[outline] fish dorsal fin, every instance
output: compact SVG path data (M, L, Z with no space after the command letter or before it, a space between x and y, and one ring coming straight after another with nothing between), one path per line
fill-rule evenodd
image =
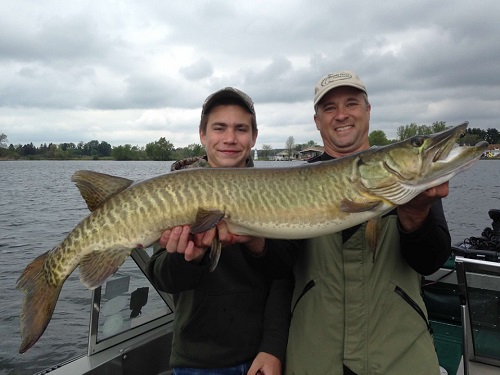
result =
M90 211L94 211L98 207L106 200L124 190L134 183L133 181L125 178L110 175L92 171L81 170L74 173L71 179L77 186Z
M349 200L341 200L340 207L341 211L345 212L356 213L368 211L373 210L379 207L383 202L382 200L377 200L361 202L357 202Z
M83 285L92 290L101 285L109 277L114 274L117 270L124 262L131 253L132 249L113 249L100 252L102 251L93 251L82 258L79 265L80 267L80 280Z
M225 214L223 211L217 210L206 210L199 207L196 217L195 222L191 226L190 232L194 234L204 232L214 227L224 218Z

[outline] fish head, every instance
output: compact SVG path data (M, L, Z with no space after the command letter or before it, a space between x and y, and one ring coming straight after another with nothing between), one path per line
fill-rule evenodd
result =
M489 144L483 140L474 146L459 146L456 142L457 138L464 134L468 124L467 122L436 134L414 136L404 141L395 143L385 147L379 148L368 154L359 154L359 159L357 163L360 181L367 190L378 195L393 204L403 204L425 190L443 183L471 166L477 161Z

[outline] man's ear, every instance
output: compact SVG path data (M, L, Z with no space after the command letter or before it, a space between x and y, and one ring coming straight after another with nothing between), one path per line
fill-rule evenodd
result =
M320 130L319 124L319 120L316 114L314 114L313 118L316 125L317 130Z
M200 128L199 133L200 141L203 146L205 146L205 136Z
M256 141L258 134L258 129L257 131L256 129L255 134L253 134L252 145L251 147L254 147L256 143Z

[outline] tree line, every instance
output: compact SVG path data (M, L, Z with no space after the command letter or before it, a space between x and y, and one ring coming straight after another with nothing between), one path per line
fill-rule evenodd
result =
M445 130L452 127L446 125L446 122L442 121L438 121L429 126L430 125L418 125L414 123L398 127L397 130L397 138L392 140L388 140L384 132L377 129L369 134L370 146L381 146L404 140L417 135L428 135ZM463 145L474 145L480 141L484 140L491 144L500 144L500 132L494 128L489 128L485 130L478 128L467 128L465 135L457 140L458 144Z
M179 148L175 148L171 142L162 137L157 141L149 143L144 147L134 146L127 144L113 147L108 142L95 140L86 143L82 141L77 144L73 143L48 144L44 143L37 147L32 143L21 145L15 145L11 144L7 146L8 141L6 134L0 133L0 157L6 159L26 159L30 160L45 159L63 160L78 159L92 159L96 160L101 159L128 160L156 160L160 161L175 160L195 156L199 156L204 154L204 147L200 144L192 144L186 147Z
M0 158L9 159L48 159L63 160L84 158L89 159L140 160L155 160L159 161L176 160L205 154L204 147L200 144L191 144L186 147L177 148L169 141L162 137L157 141L149 143L144 147L128 145L113 146L104 141L93 140L86 143L82 141L78 143L42 144L38 147L31 143L23 145L8 145L7 135L0 132ZM382 146L406 139L416 135L426 135L442 131L450 127L442 120L429 125L419 125L412 123L397 128L397 139L388 139L384 131L376 130L369 133L370 146ZM478 128L468 128L465 135L458 140L459 144L473 145L484 139L491 144L500 144L500 131L494 128L489 128L485 130ZM295 144L294 137L290 136L286 141L284 149L288 151L290 155L309 147L318 146L314 140L301 144ZM272 145L263 145L262 149L259 154L259 158L264 160L275 154Z

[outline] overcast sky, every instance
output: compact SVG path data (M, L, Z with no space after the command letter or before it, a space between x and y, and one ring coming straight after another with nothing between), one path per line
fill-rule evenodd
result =
M413 123L430 125L436 121L445 121L449 126L468 120L471 127L500 129L500 0L464 1L457 0L315 1L282 0L218 1L148 1L41 1L3 0L0 15L0 132L7 135L9 143L18 144L105 141L114 146L127 144L143 146L164 136L178 148L199 142L198 132L201 104L210 93L225 86L235 86L248 93L255 102L259 132L257 148L265 144L284 149L287 137L293 136L296 143L321 140L313 122L312 100L314 85L325 74L342 69L355 70L365 82L372 105L371 130L383 130L389 138L396 138L396 127Z

